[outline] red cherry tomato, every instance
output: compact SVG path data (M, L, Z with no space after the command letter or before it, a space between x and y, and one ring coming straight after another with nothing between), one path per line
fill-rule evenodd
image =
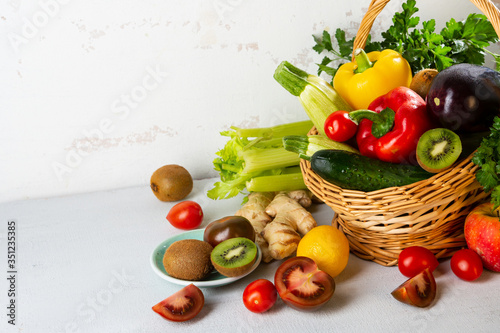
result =
M193 284L190 284L170 296L152 307L153 311L157 313L167 320L179 322L186 321L192 319L200 312L204 305L204 296L201 290Z
M407 248L400 252L398 259L398 267L401 273L405 276L410 278L415 276L427 268L429 268L430 272L432 273L438 265L440 263L438 261L432 252L426 248L419 246L412 246Z
M344 142L352 138L356 134L358 125L349 118L349 112L345 111L335 111L327 117L324 126L324 130L327 136L331 139L338 142Z
M201 206L197 203L193 201L183 201L173 206L170 210L166 217L169 222L175 227L181 229L188 230L196 228L200 225L203 219L203 212Z
M266 311L270 309L275 303L277 299L277 291L274 285L271 281L264 279L259 279L250 283L245 289L243 293L243 302L246 308L251 311L255 313L261 313Z
M469 281L473 281L480 277L483 271L483 265L480 257L477 253L470 249L463 249L458 251L453 255L451 259L450 264L452 270L456 276L463 280Z

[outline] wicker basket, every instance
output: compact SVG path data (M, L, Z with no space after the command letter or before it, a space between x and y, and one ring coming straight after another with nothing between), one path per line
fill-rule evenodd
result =
M437 174L428 179L405 186L387 188L370 192L343 189L324 180L312 171L308 161L302 160L300 164L306 185L317 197L331 207L336 214L332 223L345 233L350 243L351 252L363 259L370 260L385 266L397 265L398 256L402 249L415 245L423 246L429 249L439 258L449 257L456 251L466 245L463 233L464 219L474 206L488 197L474 177L477 167L471 162L472 154L465 159L458 162L452 168ZM359 28L354 44L354 49L363 48L375 18L390 0L372 0ZM471 0L488 18L500 37L500 11L488 0ZM309 134L318 134L314 127Z

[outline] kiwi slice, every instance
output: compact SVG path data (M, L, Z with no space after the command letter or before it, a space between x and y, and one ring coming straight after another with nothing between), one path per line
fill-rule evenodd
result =
M228 277L234 277L243 275L250 271L257 258L257 247L253 241L243 237L237 237L228 239L218 244L211 253L211 261L215 269L221 274Z
M419 165L425 170L432 173L437 173L453 165L460 155L462 151L462 146L460 138L457 134L450 130L445 128L437 128L426 131L420 138L417 145L416 155Z

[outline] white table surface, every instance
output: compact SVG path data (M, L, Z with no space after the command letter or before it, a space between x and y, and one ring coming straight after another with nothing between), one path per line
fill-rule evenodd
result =
M227 286L201 289L205 296L205 305L200 314L191 321L180 323L166 321L151 310L152 306L181 288L162 279L152 271L149 259L154 248L164 240L182 231L171 226L165 218L173 203L163 203L156 199L148 186L46 199L32 200L0 204L0 212L2 220L0 248L0 267L2 274L0 281L1 332L251 332L498 332L500 324L500 274L487 271L475 282L465 282L454 276L449 267L449 260L442 261L435 273L438 289L437 299L432 307L421 309L402 304L393 299L390 292L405 280L396 267L385 267L358 258L351 254L347 268L336 279L336 291L329 303L320 310L310 313L296 311L286 306L281 300L268 312L261 314L250 313L242 304L242 293L247 284L258 278L266 278L272 281L279 262L261 265L251 274ZM205 217L201 227L218 218L234 214L240 206L242 197L214 202L204 195L215 179L195 181L194 190L187 199L196 201L202 205ZM17 222L16 326L7 323L8 290L7 271L7 222L13 220ZM312 211L319 224L329 224L334 214L327 205L316 205Z

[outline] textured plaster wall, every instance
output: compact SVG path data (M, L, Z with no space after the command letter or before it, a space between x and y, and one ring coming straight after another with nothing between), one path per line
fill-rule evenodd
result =
M5 0L0 6L0 202L148 184L151 173L161 165L174 163L183 165L198 179L217 176L210 163L226 141L218 133L232 125L247 127L267 126L307 119L298 101L275 82L272 76L275 68L284 59L314 74L323 56L314 52L312 35L341 27L350 38L355 35L360 21L369 4L368 0L337 1L201 0L182 1L162 0L41 0L37 1ZM439 27L451 17L462 19L477 9L467 0L445 0L441 1L417 1L422 19L436 18ZM402 0L392 0L379 16L372 31L374 35L388 27L393 13L400 8Z

